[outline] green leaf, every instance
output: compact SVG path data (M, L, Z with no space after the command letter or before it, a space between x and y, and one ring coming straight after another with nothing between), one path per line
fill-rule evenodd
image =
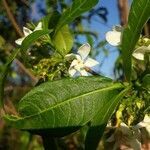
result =
M40 38L45 35L45 36L52 32L52 30L45 29L43 30L38 30L33 32L26 37L23 41L21 45L21 51L22 57L25 63L29 62L28 61L28 57L26 53L26 52L31 45L33 43Z
M113 100L123 87L123 85L119 83L113 83L111 79L99 77L81 77L76 79L69 78L51 82L44 83L37 87L36 87L24 96L19 103L18 109L20 116L5 116L5 120L13 126L20 129L30 130L34 130L61 129L72 128L76 128L80 127L84 125L88 122L93 119L93 118L102 108Z
M147 76L146 74L142 80L143 81L142 86L148 89L149 91L150 89L150 74L147 74Z
M52 11L47 15L41 19L42 23L42 28L45 29L52 29L56 27L56 23L57 24L60 17L61 16L59 12L55 10Z
M141 31L144 25L150 17L150 0L133 0L130 11L129 16L127 27L125 29L123 33L122 42L122 48L123 64L125 72L126 78L129 82L130 81L131 75L131 66L132 62L131 61L132 53L138 40L140 36Z
M49 15L48 27L49 29L53 29L57 26L56 25L58 22L61 15L60 14L58 11L52 11Z
M71 22L76 18L82 14L83 13L89 10L95 6L99 1L97 0L74 0L72 6L65 11L60 18L56 28L56 32L62 27L66 24L70 23Z
M3 106L3 102L4 90L4 85L7 75L9 69L13 61L16 57L20 50L21 49L14 49L12 53L9 57L7 62L4 67L4 69L2 73L2 76L0 78L0 108L4 107Z
M87 134L85 142L85 149L87 150L96 149L100 140L100 138L101 138L103 134L108 121L116 108L119 103L123 97L128 92L129 88L126 88L126 89L122 91L122 92L117 95L116 95L101 109L99 111L96 115L92 120L91 122L91 126Z
M41 37L52 32L52 30L38 30L36 31L35 31L26 37L23 41L21 45L21 50L25 53L28 48L29 48L31 44Z
M48 15L46 16L41 19L42 25L42 29L46 30L49 29L48 27L50 16Z
M70 51L73 45L73 38L71 33L70 32L68 25L63 26L54 36L53 41L53 42L57 50L60 54L65 55Z

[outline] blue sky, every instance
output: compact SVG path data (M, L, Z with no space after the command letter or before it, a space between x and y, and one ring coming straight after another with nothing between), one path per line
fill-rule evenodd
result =
M95 29L98 28L96 29L100 30L100 38L105 38L105 33L110 30L111 30L112 26L119 24L120 24L119 16L118 11L117 4L117 0L101 0L99 4L98 5L106 7L108 10L108 21L106 25L95 23ZM109 53L111 54L106 59L106 61L105 59L103 66L102 64L101 70L104 74L110 77L113 77L113 70L115 61L118 55L118 52L116 48L111 46L108 43L107 47L108 47L110 51L114 51ZM101 60L103 56L102 55L101 53L99 56L99 60Z
M89 26L85 24L85 28L87 27L88 29L89 27L91 31L96 31L98 33L100 41L105 40L105 33L110 30L111 30L114 25L116 25L120 24L119 16L118 11L117 4L117 0L101 0L97 5L96 7L106 7L108 11L108 15L107 16L108 21L105 25L99 18L94 18L90 26L90 27ZM110 52L108 57L106 58L105 59L102 66L101 65L100 72L101 72L106 76L113 78L114 77L113 72L114 64L118 56L118 52L116 48L117 47L113 47L109 44L105 47L108 48ZM103 52L100 52L96 59L101 63L104 57L105 57ZM82 40L83 43L86 42L86 39L84 38L79 39Z
M102 6L100 7L106 7L108 11L108 15L107 16L108 22L105 24L101 22L98 19L98 18L93 19L92 23L89 27L88 24L85 24L85 28L87 28L91 30L91 31L95 31L97 32L99 36L99 40L101 40L101 41L105 39L105 33L110 30L111 30L112 26L119 24L119 17L117 5L117 0L100 0L96 7ZM110 53L108 57L106 58L105 59L102 66L101 65L100 71L105 75L109 77L113 78L113 70L115 61L118 55L118 52L116 48L109 45L109 44L105 47L108 48L110 51ZM35 2L37 3L33 5L32 6L32 16L34 16L35 17L37 12L35 8L40 4L41 7L41 1L39 0ZM95 58L101 63L102 59L103 61L104 56L103 52L102 52ZM83 37L80 38L82 44L86 42L85 38L81 38ZM42 5L43 9L45 7L44 2ZM38 18L41 17L43 16L38 16Z

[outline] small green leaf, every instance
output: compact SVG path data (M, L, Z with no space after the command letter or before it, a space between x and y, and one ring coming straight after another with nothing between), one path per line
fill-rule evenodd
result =
M111 79L100 77L82 77L75 79L69 78L51 82L44 83L37 87L36 87L24 96L19 103L19 111L20 117L5 116L5 120L13 126L20 129L31 130L51 130L51 132L54 130L59 129L59 131L66 129L71 129L78 128L84 125L88 122L93 119L93 118L102 108L113 100L123 87L123 85L119 83L113 83ZM59 137L59 132L58 135Z
M70 32L68 25L63 26L54 36L53 41L53 42L58 52L62 54L62 55L66 55L71 49L73 45L73 38L71 33Z
M130 81L131 75L131 67L132 63L131 61L132 53L138 40L140 36L141 31L144 25L150 17L150 0L133 0L130 11L129 16L127 27L125 29L123 33L122 42L122 52L123 64L126 77L127 80Z
M149 91L150 89L150 74L147 74L147 76L146 74L142 80L143 81L142 86L148 89Z
M123 97L129 90L129 88L127 88L121 92L117 95L116 95L101 109L99 111L96 115L92 120L91 122L91 126L88 132L87 133L86 139L85 142L85 149L87 150L96 149L100 140L100 138L101 138L103 134L108 121L110 118L112 114Z
M60 18L56 28L56 32L62 27L66 24L70 23L71 22L77 17L81 15L83 13L89 10L95 6L99 1L97 0L74 0L72 6L65 11Z
M53 11L51 12L47 15L44 17L43 17L41 21L42 21L42 28L45 29L52 29L56 27L56 23L57 24L60 17L61 16L59 12L57 11Z
M50 16L48 15L46 16L41 19L42 25L42 29L45 30L50 29L48 27Z
M21 50L25 53L28 48L29 48L31 44L41 37L52 32L52 30L38 30L36 31L35 31L26 37L23 41L21 45Z

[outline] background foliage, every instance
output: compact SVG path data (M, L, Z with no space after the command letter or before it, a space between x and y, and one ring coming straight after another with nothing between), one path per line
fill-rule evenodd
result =
M14 147L17 149L43 149L42 144L42 139L38 136L34 136L34 133L41 135L45 149L47 146L47 141L51 141L52 147L55 142L61 148L69 147L71 149L84 148L84 139L86 144L85 149L91 149L89 143L93 143L92 147L96 148L103 133L102 129L106 127L108 120L116 107L118 106L117 111L111 119L111 123L115 125L122 121L129 125L133 125L142 120L145 114L149 113L147 106L149 103L149 68L147 66L143 71L141 77L135 69L135 74L131 74L132 69L131 60L132 52L139 37L139 31L141 31L145 22L149 19L150 1L141 0L139 3L135 0L132 4L130 12L128 24L123 33L123 41L121 50L118 50L123 57L118 57L114 71L116 78L123 82L130 79L132 87L127 95L128 89L123 90L128 84L124 84L116 83L104 77L79 78L75 81L71 79L61 79L69 76L68 73L69 62L64 59L66 54L68 54L71 50L75 52L80 43L80 34L84 36L93 48L102 49L106 56L109 54L106 48L106 41L99 40L95 32L85 29L84 23L91 24L92 19L97 15L105 24L107 21L107 9L103 7L94 7L98 2L97 0L91 1L81 1L77 0L73 2L64 0L56 1L45 1L46 6L37 8L39 12L36 16L30 15L31 7L38 1L32 1L28 2L23 0L10 2L2 0L0 8L0 34L0 74L2 80L8 73L3 96L3 88L4 83L1 79L1 95L0 100L4 99L5 110L7 113L5 120L16 127L22 129L27 129L31 133L19 131L10 127L1 120L0 143L2 149L10 149ZM21 46L16 49L15 39L23 36L20 26L26 26L32 30L34 30L40 15L45 17L41 19L43 26L43 30L33 32L30 36L26 37ZM53 139L54 134L61 135L75 131L85 124L85 126L79 131L63 138ZM68 119L70 114L68 108L72 107L71 115L80 117ZM140 2L141 7L140 8L144 17L137 19L140 15L138 11ZM44 129L53 129L46 132L52 134L51 138L46 134ZM91 52L91 56L95 57L100 51ZM134 42L128 44L128 37L132 37ZM97 102L99 96L102 99L101 103ZM90 98L93 99L92 104L88 103ZM123 64L125 67L125 77L123 71ZM64 129L56 130L59 126ZM94 137L95 141L91 141L91 137ZM118 104L123 97L121 105ZM25 24L31 20L34 22ZM148 58L146 64L150 64ZM67 131L66 127L72 127ZM137 29L133 32L135 25ZM86 132L90 125L92 127ZM33 86L38 86L32 90ZM83 105L78 105L81 101ZM51 116L54 116L50 119L47 119ZM41 102L44 98L46 101ZM29 94L25 94L30 90ZM58 91L58 86L61 91ZM105 114L104 116L98 114ZM17 59L14 58L18 55ZM83 110L82 114L79 113ZM68 91L65 90L67 87ZM65 126L67 121L67 126ZM95 134L99 132L100 134ZM85 136L87 137L85 141Z

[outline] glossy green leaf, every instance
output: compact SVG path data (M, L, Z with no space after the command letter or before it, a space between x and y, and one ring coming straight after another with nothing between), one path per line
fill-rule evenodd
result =
M128 91L130 89L128 88L124 90L120 93L112 98L111 101L110 101L101 109L99 111L96 115L92 120L91 122L91 126L88 132L87 133L86 139L85 142L85 149L87 150L96 149L100 140L100 138L101 138L103 134L108 121L116 108L119 103Z
M52 32L52 30L38 30L36 31L35 31L26 37L23 41L21 45L21 50L25 53L27 49L31 46L31 44L41 37Z
M54 29L56 26L58 22L61 15L60 14L58 11L53 11L47 16L49 17L48 22L48 28L50 29Z
M97 0L74 0L72 6L65 11L60 18L56 28L56 32L62 27L66 24L70 23L71 22L77 17L81 15L83 13L89 10L95 6L99 1Z
M66 55L71 49L73 45L73 37L69 29L68 25L63 26L56 34L55 34L53 38L53 42L57 51L63 55Z
M5 120L17 128L28 130L61 129L67 128L80 127L84 125L88 122L93 119L93 118L102 108L113 100L123 87L121 83L113 83L111 79L99 77L81 77L76 79L69 78L51 82L44 83L37 87L36 87L24 96L19 103L18 109L20 116L5 116Z
M43 30L38 30L33 32L26 37L23 41L21 45L21 51L22 57L25 63L28 62L28 57L26 53L26 52L31 45L32 44L37 40L43 36L45 35L46 37L50 32L51 34L52 30L47 30L49 29L45 30L47 29Z
M0 108L4 107L3 106L3 102L4 90L4 85L7 75L9 69L13 61L16 57L20 50L21 49L14 49L12 53L9 57L7 62L4 67L4 69L2 73L2 76L0 78Z
M150 17L150 0L133 0L130 11L129 16L127 27L125 29L123 33L122 42L122 52L123 64L126 77L128 81L130 80L131 76L131 66L132 62L131 61L132 53L138 40L140 36L141 31L144 25Z
M56 23L57 24L60 17L61 16L59 12L55 10L54 10L49 13L49 14L45 16L41 19L42 23L42 29L46 30L47 29L54 29L56 27Z

